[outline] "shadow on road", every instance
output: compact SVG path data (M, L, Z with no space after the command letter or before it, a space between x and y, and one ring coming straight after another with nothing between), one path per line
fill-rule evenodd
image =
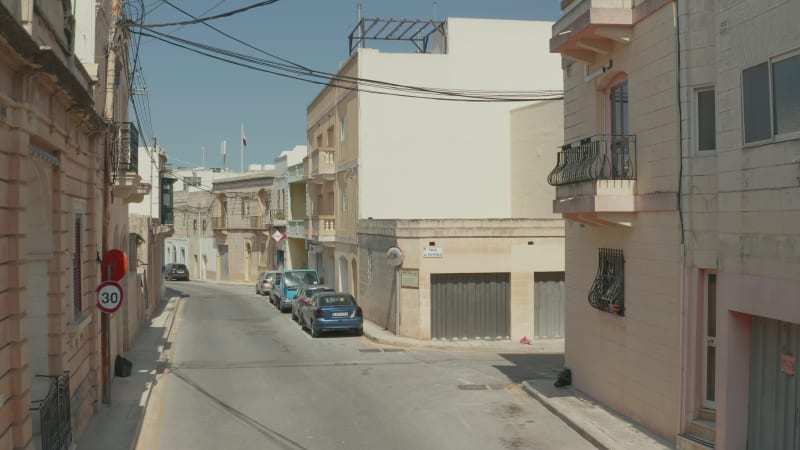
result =
M497 365L493 366L507 377L514 383L520 383L527 380L538 379L556 379L564 364L564 356L559 354L502 354L501 352L500 356L513 364L511 365Z

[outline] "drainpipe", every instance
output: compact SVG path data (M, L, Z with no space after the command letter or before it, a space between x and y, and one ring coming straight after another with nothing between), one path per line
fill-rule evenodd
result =
M686 336L689 327L687 326L688 296L686 288L686 253L684 224L682 206L683 146L683 137L682 120L683 116L681 100L681 70L680 19L679 0L673 0L673 6L676 58L676 85L678 120L678 146L679 166L677 195L680 232L679 279L679 303L680 307L679 320L679 363L680 371L678 392L679 404L677 431L678 434L682 433L687 420L685 409L687 401L686 396L686 389L689 384L689 379L687 358L690 353L686 347L689 341Z

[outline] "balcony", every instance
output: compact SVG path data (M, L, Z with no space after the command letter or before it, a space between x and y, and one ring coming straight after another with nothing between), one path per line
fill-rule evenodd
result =
M306 235L306 220L289 220L287 224L287 233L290 238L296 238L305 239Z
M636 195L637 165L636 135L598 135L573 143L564 145L558 154L556 165L548 176L548 183L556 187L556 197L552 211L562 214L564 218L586 224L600 226L631 226L633 222L633 214L641 212L673 210L677 210L677 197L675 193L656 193Z
M632 28L637 21L670 2L663 0L651 0L639 2L639 6L633 7L633 0L581 0L576 2L563 2L564 7L568 8L560 19L552 26L552 37L550 41L550 51L587 63L594 63L598 57L610 55L614 44L629 44L632 38Z
M314 182L322 182L326 180L332 180L335 173L335 149L328 147L322 147L311 151L309 162L309 178Z
M307 238L313 240L320 242L334 242L336 234L335 225L335 215L321 215L306 220Z
M288 168L287 179L287 183L297 183L304 182L305 178L306 170L305 164L298 164Z
M585 181L600 180L636 180L636 137L632 135L598 135L562 146L562 151L558 153L557 164L548 176L548 183L554 186L561 186Z
M211 226L212 230L218 231L226 230L228 225L226 216L211 217Z

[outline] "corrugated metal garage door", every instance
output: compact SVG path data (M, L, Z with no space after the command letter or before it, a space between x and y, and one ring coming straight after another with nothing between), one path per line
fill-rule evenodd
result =
M564 334L565 272L536 272L534 276L534 314L535 322L534 334L536 338L563 338Z
M751 332L750 378L748 432L748 448L752 450L773 449L800 450L800 427L797 422L800 418L800 404L798 384L798 374L790 375L782 370L781 359L782 355L797 357L800 350L800 325L753 316Z
M479 273L475 274L431 274L431 309L432 339L508 339L510 334L510 273Z

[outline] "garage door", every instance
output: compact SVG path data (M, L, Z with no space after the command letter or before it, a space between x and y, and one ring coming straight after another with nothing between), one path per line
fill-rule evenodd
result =
M791 358L797 358L800 347L800 325L753 316L751 334L750 378L748 426L748 448L752 450L771 449L800 450L800 432L798 408L800 404L800 392L797 374L792 373L796 364L791 363Z
M464 339L508 339L510 335L510 273L479 273L477 274L431 274L431 281L431 330L433 339L459 340Z
M534 276L534 334L536 338L551 339L564 338L564 316L565 290L564 286L565 272L536 272Z

